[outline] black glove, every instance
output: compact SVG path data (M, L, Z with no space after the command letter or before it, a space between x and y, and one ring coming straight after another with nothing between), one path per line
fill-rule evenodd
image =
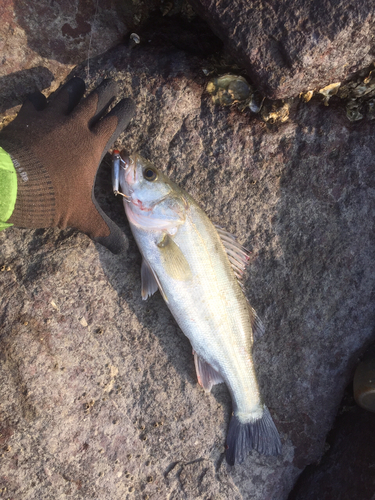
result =
M109 80L103 81L96 90L84 99L85 83L81 78L73 78L47 100L41 93L32 94L23 105L18 115L0 134L0 144L11 156L17 171L18 187L15 209L9 221L18 227L33 228L57 227L62 228L73 227L85 233L117 254L126 247L126 238L118 226L107 217L94 198L94 187L97 170L108 148L112 146L117 137L127 126L135 111L135 103L130 99L123 99L107 114L103 116L117 93L117 85Z

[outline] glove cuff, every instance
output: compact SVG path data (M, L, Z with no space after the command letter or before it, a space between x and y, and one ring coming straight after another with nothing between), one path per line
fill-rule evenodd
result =
M16 203L12 215L8 221L17 227L30 228L43 228L50 227L55 225L55 194L53 185L50 177L47 171L31 151L26 147L19 143L17 144L3 134L0 136L0 145L10 156L16 170L18 183Z

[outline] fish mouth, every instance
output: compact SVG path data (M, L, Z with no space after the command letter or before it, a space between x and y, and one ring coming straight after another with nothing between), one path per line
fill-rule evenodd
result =
M156 205L168 198L169 193L158 199L146 206L143 202L136 197L134 191L131 186L136 184L139 180L137 170L136 160L136 156L131 155L125 150L120 151L121 163L121 167L124 172L125 186L125 191L126 201L130 203L139 209L143 212L152 212Z
M131 187L132 185L136 184L138 180L136 164L136 159L132 156L128 154L123 150L120 154L122 162L121 163L121 167L124 171L125 187L125 191L126 201L130 203L139 209L143 212L150 212L153 210L154 206L149 207L144 205L143 202L136 197L134 191Z

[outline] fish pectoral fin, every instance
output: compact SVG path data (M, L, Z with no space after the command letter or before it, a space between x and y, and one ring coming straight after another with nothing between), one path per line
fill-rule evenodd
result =
M167 304L168 304L168 300L166 296L159 280L157 276L144 258L143 258L142 262L141 271L141 294L143 300L147 300L147 298L151 296L159 289L160 293Z
M141 291L142 299L145 300L149 297L153 295L158 289L158 284L152 271L147 262L143 258L141 269Z
M204 391L210 392L213 385L219 384L224 382L224 380L220 374L210 365L200 357L198 355L195 351L193 351L194 359L195 366L198 380L198 383L206 390Z
M159 248L165 270L168 275L172 278L179 281L188 281L192 276L191 270L189 264L186 259L181 250L169 234L164 234L160 241L157 243L157 247Z

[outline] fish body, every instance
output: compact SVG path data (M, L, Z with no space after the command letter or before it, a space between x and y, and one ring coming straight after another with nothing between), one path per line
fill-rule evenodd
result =
M143 256L142 269L142 298L146 298L159 289L175 319L191 343L199 382L208 392L214 384L225 382L232 396L233 412L227 438L227 463L242 462L250 449L255 448L261 453L275 455L280 453L281 445L277 430L266 406L262 403L251 354L254 334L262 329L261 323L246 299L238 280L248 257L245 251L230 234L214 226L193 198L139 155L126 158L126 168L120 178L121 189L125 195L124 206L134 237Z

